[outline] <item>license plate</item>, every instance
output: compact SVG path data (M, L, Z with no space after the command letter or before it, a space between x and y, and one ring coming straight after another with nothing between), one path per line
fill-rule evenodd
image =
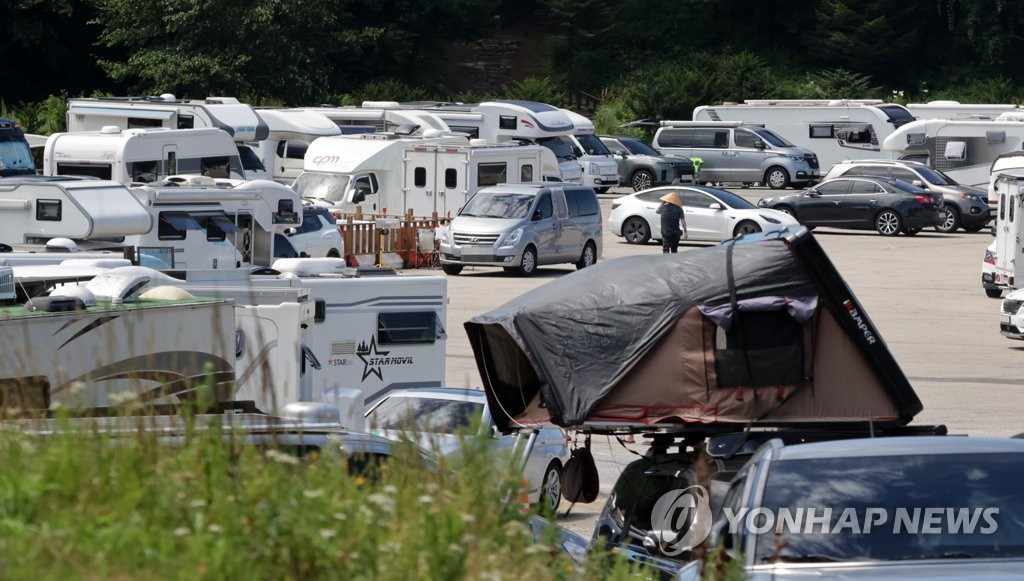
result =
M452 255L457 258L461 257L462 253L462 251L461 247L455 246L451 248L451 251Z
M1000 323L1003 324L1009 324L1010 322L1010 315L1005 314L1001 314L1000 317Z

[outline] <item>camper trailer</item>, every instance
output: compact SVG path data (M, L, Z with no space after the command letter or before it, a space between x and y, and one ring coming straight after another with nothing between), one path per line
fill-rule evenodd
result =
M983 275L983 284L987 295L994 298L1000 296L1003 290L1017 289L1024 276L1024 246L1020 242L1024 236L1024 216L1020 215L1024 207L1024 167L1018 166L993 171L990 190L997 200L997 213L995 227L994 267L989 274L990 281Z
M310 143L319 137L342 134L341 129L330 119L324 115L313 110L295 109L258 109L257 114L270 131L264 140L247 142L270 173L270 179L289 186L303 170L303 160Z
M404 214L408 209L418 216L454 214L478 188L499 183L518 183L540 181L558 181L559 170L557 161L549 149L535 145L498 145L451 134L414 137L385 133L321 137L311 143L305 157L305 168L292 185L304 200L352 213L358 205L365 214Z
M892 155L882 151L881 144L895 129L913 120L912 114L901 105L884 103L880 100L747 100L740 104L729 103L696 107L693 112L693 121L734 121L760 124L797 146L811 150L817 155L823 176L834 164L842 160L878 158L892 159Z
M89 176L107 180L114 180L126 185L159 181L173 175L190 175L239 180L247 179L234 143L225 131L215 128L189 129L121 129L116 126L108 126L99 131L56 133L49 136L45 146L42 174L48 176Z
M911 103L904 106L918 120L933 119L967 119L994 118L1005 112L1011 112L1020 111L1020 106L1016 104L982 104L962 103L952 100L938 100L925 103Z
M0 178L13 176L28 175L34 175L36 171L34 159L27 139L20 126L13 120L0 117Z
M582 168L582 183L592 187L600 193L607 192L611 187L619 186L618 169L618 164L608 148L594 133L594 126L591 120L582 115L569 110L563 109L573 124L573 131L568 137L571 141L576 157Z
M270 179L263 164L255 153L243 144L253 141L260 141L268 137L269 129L252 107L231 97L211 97L200 100L180 100L170 93L158 96L141 97L72 98L68 100L67 127L69 132L98 131L108 126L117 126L123 129L148 128L188 129L195 128L219 128L228 133L234 141L247 179Z
M48 409L58 404L73 407L102 407L114 405L128 394L139 401L153 403L176 403L196 399L195 388L212 380L212 394L219 399L228 399L234 388L234 306L227 300L196 297L180 293L138 293L145 281L137 276L107 279L98 285L62 287L50 296L33 298L25 303L0 307L0 344L4 353L0 360L0 406L21 409Z
M1021 150L1024 143L1024 113L1004 113L993 119L922 119L902 126L886 138L882 146L884 150L901 157L914 157L927 158L928 165L945 173L961 184L984 188L989 184L991 164L1001 154Z

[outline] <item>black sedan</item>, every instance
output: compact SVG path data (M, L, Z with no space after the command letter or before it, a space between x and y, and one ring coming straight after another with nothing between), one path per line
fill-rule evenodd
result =
M914 235L924 228L941 224L944 219L943 199L941 194L926 191L901 180L879 177L860 176L830 179L796 194L762 198L756 205L774 209L791 214L801 223L809 227L822 226L855 229L873 229L883 236L894 236L902 232L908 235Z

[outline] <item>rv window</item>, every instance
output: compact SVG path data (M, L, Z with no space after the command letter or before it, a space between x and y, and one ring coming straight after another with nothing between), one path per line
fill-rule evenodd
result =
M1000 194L999 203L999 213L998 220L1005 220L1005 215L1006 195L1004 194Z
M138 128L157 128L162 127L163 120L158 118L139 118L129 117L127 120L127 129Z
M425 167L414 167L414 187L421 188L426 187L427 179L426 180L427 173Z
M131 162L127 164L128 168L128 172L133 182L148 183L156 181L158 173L157 163L156 159L151 161L141 161Z
M112 169L110 164L86 164L58 163L56 175L85 176L89 176L108 180L112 179Z
M167 151L166 154L166 158L164 166L165 174L168 175L174 175L178 173L178 167L176 153L175 151Z
M478 177L478 186L481 187L499 184L507 182L507 164L503 162L501 163L482 163L477 165Z
M378 345L420 343L434 343L438 338L438 329L436 323L436 317L433 311L411 312L378 313L377 340Z
M194 117L190 115L183 115L179 114L177 121L177 129L189 129L195 127L194 121Z
M229 163L227 155L219 157L205 157L200 160L200 175L225 179L230 178Z
M532 182L534 178L533 177L533 166L530 164L525 164L520 169L520 182L525 183Z
M834 137L834 128L832 124L809 124L809 138L828 138L830 139Z
M741 311L736 313L728 330L715 326L715 367L718 386L726 388L790 385L798 384L803 376L804 359L802 326L785 310L769 311Z
M207 241L225 241L227 232L237 232L238 229L233 222L227 215L222 213L203 217L207 232Z
M1008 208L1008 216L1007 218L1008 222L1012 224L1014 220L1014 216L1015 208L1016 204L1011 201Z
M265 166L251 147L243 144L238 144L237 149L243 168L246 172L256 171L261 172L266 170Z
M506 130L511 130L513 131L517 129L517 116L501 115L499 118L499 129Z
M174 258L174 247L139 247L137 250L138 261L140 266L156 269L173 269L175 265Z
M303 160L309 145L308 143L301 141L293 141L282 141L277 148L277 156L282 158Z
M180 211L168 211L166 212L160 212L158 223L158 239L163 240L184 240L188 230L203 230L202 226L186 212Z
M28 376L0 380L0 409L11 410L45 410L50 408L50 384L48 378L44 376Z
M36 221L62 221L62 207L61 200L47 200L39 199L36 203Z
M457 187L458 181L458 171L453 168L449 168L445 170L445 179L444 184L446 189L453 189Z

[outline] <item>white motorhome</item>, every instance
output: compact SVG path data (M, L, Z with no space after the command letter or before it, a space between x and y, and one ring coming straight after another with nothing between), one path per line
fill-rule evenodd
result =
M68 100L67 127L69 132L98 131L108 126L117 126L124 129L149 128L189 129L194 128L219 128L228 133L235 143L247 179L270 179L263 164L254 152L243 144L247 142L260 141L268 137L269 129L251 106L231 97L210 97L200 100L180 100L170 93L158 96L137 97L72 98Z
M606 145L595 135L593 122L585 116L563 108L573 125L573 132L568 136L572 143L578 161L582 168L582 183L592 187L601 194L611 188L619 185L618 170L617 162Z
M550 150L538 145L502 145L467 139L464 135L445 134L414 137L383 133L321 137L310 144L305 157L305 170L291 185L303 199L349 213L361 206L364 214L403 214L410 209L418 216L454 214L478 188L499 183L520 183L542 181L559 181L559 164Z
M925 103L910 103L905 106L916 119L947 119L994 118L1005 112L1020 111L1020 106L1016 104L989 104L963 103L953 100L936 100Z
M813 151L818 157L821 174L826 174L833 164L843 160L876 158L893 159L893 154L882 151L881 144L896 129L913 120L912 114L903 106L872 99L856 100L747 100L740 104L732 103L696 107L693 112L693 121L730 121L762 124L766 128L776 133L795 145Z
M985 188L990 180L990 169L993 161L1001 154L1021 150L1024 143L1024 113L1004 113L993 119L922 119L903 125L886 138L882 145L884 150L903 157L927 158L928 165L945 173L961 184Z
M246 179L235 144L227 133L218 128L186 129L121 129L116 126L109 126L99 131L56 133L49 136L44 149L42 174L48 176L89 176L121 182L126 185L159 181L174 175L196 175L239 180Z
M289 186L303 170L303 160L310 143L318 137L342 134L341 128L324 115L315 111L306 109L261 109L256 111L269 130L268 136L263 140L246 142L256 153L271 175L271 179Z
M372 132L395 132L407 127L406 133L422 133L429 130L445 132L451 130L446 122L434 113L403 108L400 103L391 101L365 101L359 106L342 106L338 107L328 106L300 108L302 110L319 113L332 120L339 128L342 134L356 134Z
M1024 236L1024 177L1024 168L1013 168L993 174L992 187L998 200L997 209L995 252L995 265L991 283L996 286L985 285L986 289L995 288L999 290L1019 288L1019 281L1024 280L1024 246L1019 242ZM994 292L988 296L999 296Z

